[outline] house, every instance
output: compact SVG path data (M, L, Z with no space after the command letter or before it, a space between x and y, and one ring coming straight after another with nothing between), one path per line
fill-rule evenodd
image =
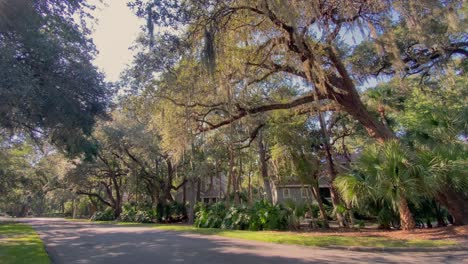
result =
M203 202L206 204L214 203L224 199L228 183L228 178L225 172L219 172L217 176L213 176L205 178L201 177L200 181L192 184L188 182L182 187L177 190L174 195L176 201L182 203L189 201L192 194L195 195L198 202ZM303 184L297 180L294 179L287 182L270 181L272 192L273 203L283 203L289 200L299 203L311 202L314 200L311 186L307 184ZM330 178L327 170L323 169L319 174L319 190L322 198L329 201L331 200L330 189ZM350 166L351 162L357 158L358 153L354 153L348 156L337 155L335 158L335 166L338 171L346 171ZM326 169L326 161L323 160L324 167ZM259 186L261 191L264 186Z
M196 196L197 202L204 202L205 204L209 204L217 202L224 198L227 187L227 177L222 173L220 173L219 177L211 177L207 179L201 178L199 182L194 183L193 186L188 181L180 188L176 191L174 196L176 201L180 203L184 203L189 201L192 194Z
M287 183L276 183L272 182L272 194L274 203L283 203L289 200L298 203L304 203L313 201L314 198L311 186L306 184L303 184L296 180L292 180ZM325 159L320 162L323 164L323 170L319 174L319 190L321 197L331 202L330 177L328 170L326 168L326 161ZM351 165L360 155L360 150L348 155L336 155L334 158L334 163L336 170L340 173L344 172L350 169Z
M296 182L290 182L286 184L272 184L272 189L273 203L284 203L288 201L292 201L298 203L309 203L313 201L314 197L311 186L307 184L303 184ZM322 198L330 199L330 186L328 182L323 178L319 178L319 190Z

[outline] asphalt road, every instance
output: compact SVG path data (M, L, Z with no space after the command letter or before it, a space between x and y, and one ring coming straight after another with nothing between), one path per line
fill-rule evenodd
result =
M110 263L114 264L125 263L135 264L160 263L216 264L223 263L258 264L267 263L271 264L308 263L452 263L468 263L468 251L432 252L360 252L347 250L331 249L274 244L232 239L215 236L207 236L165 231L147 227L117 226L72 222L59 219L38 219L24 219L36 229L45 243L52 262L56 264L89 263Z

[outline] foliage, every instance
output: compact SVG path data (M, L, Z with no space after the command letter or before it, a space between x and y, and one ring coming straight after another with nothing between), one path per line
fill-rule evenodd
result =
M303 0L291 1L257 0L207 1L139 0L128 3L138 16L147 18L146 36L142 34L135 45L136 59L123 75L115 107L109 108L109 89L102 76L91 63L95 53L84 18L92 7L83 0L7 0L0 3L5 12L0 19L0 95L7 102L0 106L0 209L16 215L40 214L91 214L100 219L120 217L123 221L192 222L197 200L204 192L219 192L226 202L199 206L195 226L229 229L271 230L295 228L307 210L315 217L324 216L318 224L326 226L328 217L341 213L358 214L377 221L385 229L398 222L398 215L428 220L444 210L426 214L420 212L445 206L452 215L466 203L468 186L466 141L467 135L467 68L466 4L460 0L438 1L341 1ZM347 204L341 204L339 196L333 196L334 208L320 203L309 205L273 205L263 201L262 188L269 180L279 184L291 182L311 185L317 196L319 177L334 176L334 171L342 174L335 182ZM72 160L59 154L63 149L71 155L85 151L88 155L75 155ZM336 165L326 173L323 166L331 161ZM183 191L184 204L172 202L181 198ZM252 147L255 141L260 142L258 150Z
M208 228L221 228L222 224L227 212L227 209L224 203L218 202L208 207L200 203L199 206L197 213L196 212L195 226L199 227Z
M246 205L226 207L224 203L216 203L208 207L203 205L199 208L194 226L206 228L216 228L242 230L284 230L288 228L288 220L292 213L288 210L279 205L273 205L264 200L255 203L252 207L244 206Z
M149 223L153 222L153 218L151 217L155 216L152 214L152 211L146 211L138 210L135 215L134 221L140 223Z
M335 184L340 190L345 201L354 206L358 207L370 201L388 203L396 211L400 211L400 218L405 218L404 212L408 214L407 201L418 203L424 195L429 195L433 184L429 177L425 177L427 170L418 163L417 158L412 155L407 147L398 141L391 141L381 145L371 145L366 147L361 154L361 156L355 166L356 173L339 177L335 180Z
M106 221L115 220L114 210L113 212L112 208L107 208L103 211L98 211L93 214L90 219L93 221Z
M232 206L228 209L221 225L221 229L241 230L245 230L248 229L252 222L250 218L251 217L248 211L248 210L247 206L243 205L236 207Z
M0 3L2 14L0 21L0 93L3 103L0 107L0 127L16 134L26 133L36 138L46 139L71 155L76 155L83 151L93 155L93 146L87 141L86 136L90 135L96 117L105 117L108 104L108 89L96 67L91 64L96 50L89 36L89 31L83 24L79 25L74 19L87 16L88 4L81 0L58 1L54 0L40 0L34 1L18 0L7 0Z

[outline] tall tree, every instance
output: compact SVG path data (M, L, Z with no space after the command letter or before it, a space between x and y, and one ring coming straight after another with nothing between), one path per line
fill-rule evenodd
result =
M0 95L2 102L0 109L0 126L15 133L27 132L33 136L49 139L59 147L71 154L75 154L88 147L84 135L90 135L96 116L104 116L108 102L108 90L101 74L92 63L96 50L89 36L84 20L90 7L84 0L69 0L65 1L49 0L7 0L0 2Z

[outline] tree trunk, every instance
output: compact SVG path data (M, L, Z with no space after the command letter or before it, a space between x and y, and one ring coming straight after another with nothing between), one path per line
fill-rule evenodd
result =
M116 177L112 177L112 181L114 186L114 191L115 189L116 196L114 200L114 214L115 218L118 218L120 215L122 211L122 197L119 183Z
M399 203L399 213L401 222L401 226L403 230L411 230L415 228L416 226L414 219L408 206L408 204L406 198L401 197Z
M172 161L171 162L170 158L165 158L166 163L167 167L167 171L168 175L167 180L165 184L164 193L164 199L168 202L173 202L174 200L171 193L172 187L173 178L174 172Z
M438 192L436 198L439 203L445 207L446 207L453 219L453 224L458 226L468 224L468 199L462 194L456 192L450 188L444 188L442 191Z
M319 208L320 214L320 218L322 222L323 220L324 227L328 229L329 225L326 212L323 206L323 203L322 198L321 198L318 184L312 186L312 191L315 199L316 199Z
M340 198L338 194L333 186L333 181L335 180L337 173L334 164L332 150L330 142L330 138L327 131L325 121L323 117L322 113L319 109L317 112L317 116L319 120L320 129L320 133L322 137L322 142L325 148L325 153L327 161L328 168L330 179L330 187L332 202L334 208L338 223L340 227L345 227L346 225L345 219L341 212L337 211L338 207L341 203ZM314 101L320 103L318 90L322 84L321 82L316 80L313 76L312 69L312 61L307 58L303 60L303 65L305 69L306 75L309 82L314 84L313 95L314 93Z
M231 197L230 197L232 190L232 184L233 178L232 180L233 172L233 157L232 152L233 151L229 150L229 165L228 163L229 169L228 174L226 196L226 202L229 203L231 202ZM230 146L229 148L231 148Z
M215 168L216 176L218 180L219 184L219 199L222 199L223 195L222 177L222 175L220 174L218 161L216 160L215 164Z
M383 123L373 116L371 114L364 105L358 93L354 83L342 61L337 55L337 51L332 47L327 49L328 56L339 74L339 76L331 74L328 76L329 82L333 85L326 85L325 87L328 94L327 95L330 99L335 101L344 108L345 111L361 123L366 129L369 135L382 143L389 139L395 139L396 137L393 131ZM310 65L309 63L306 73L312 74ZM338 87L344 91L342 92L336 92L334 87Z
M201 200L201 178L199 177L197 177L197 181L196 196L196 202L200 202Z
M271 203L273 203L272 191L268 174L268 170L266 158L266 152L264 144L263 145L262 131L258 131L258 137L257 141L258 143L258 147L259 159L261 167L261 175L263 180L264 190L265 191L267 200Z
M76 199L73 199L72 204L72 211L73 209L72 214L72 219L76 219Z
M187 194L186 196L187 192L186 185L185 183L183 186L183 204L185 205L187 201Z
M344 215L339 210L342 205L342 202L338 192L334 186L333 185L333 180L330 184L330 192L332 203L334 208L337 221L340 227L346 227L348 226L345 219ZM334 178L337 176L335 175L336 176L332 178Z
M88 196L89 201L90 199L91 206L90 215L88 216L91 216L96 212L98 211L98 203L93 199L91 198L93 197Z
M252 205L253 203L253 199L252 194L253 196L252 189L252 181L251 177L252 179L251 171L249 171L248 174L248 201L249 205Z
M189 181L191 190L189 193L189 199L188 218L188 222L189 224L193 224L194 223L195 215L195 211L196 196L195 185L195 181L191 178Z

